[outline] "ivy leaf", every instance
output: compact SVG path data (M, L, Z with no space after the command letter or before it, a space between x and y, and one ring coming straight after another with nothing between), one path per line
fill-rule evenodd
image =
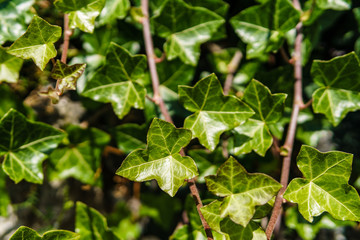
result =
M7 41L15 41L19 37L20 37L22 33L26 31L26 28L31 19L33 15L30 11L31 6L35 3L35 0L2 0L0 3L0 33L1 31L0 38L0 45Z
M145 99L146 91L144 87L138 83L136 81L142 78L147 67L146 58L144 55L137 55L133 56L124 48L113 43L111 43L106 58L106 64L87 82L82 95L93 99L93 100L107 103L111 102L115 112L122 119L130 110L132 106L138 109L143 109Z
M80 238L79 234L64 230L52 230L44 233L42 237L34 230L30 228L21 225L11 237L10 240L39 240L43 239L44 240L55 240L53 239L60 240L76 240L80 239Z
M19 77L19 72L22 66L23 62L23 60L7 53L6 50L1 47L0 48L0 83L4 81L6 82L13 83L17 82L17 81Z
M44 123L28 121L24 116L12 108L0 121L0 156L4 156L3 169L6 174L17 183L23 179L35 183L42 183L43 178L42 167L42 162L46 159L46 154L56 147L66 134Z
M325 153L320 152L309 146L302 146L299 154L297 158L297 164L300 170L303 174L305 178L296 178L291 181L284 195L285 199L298 204L299 211L305 219L312 223L313 216L317 216L326 211L330 213L335 219L343 220L360 221L360 199L356 190L347 183L351 173L352 155L347 153L337 151L333 151Z
M360 79L360 63L358 58L354 52L352 52L343 56L336 57L328 61L315 60L312 65L311 72L314 82L320 86L313 94L313 108L315 113L323 113L334 126L338 125L348 112L360 109L360 81L354 82L354 79Z
M205 42L211 39L212 35L216 33L220 26L224 24L225 20L215 13L205 8L199 7L193 7L180 0L167 0L162 6L160 13L152 18L152 22L159 36L167 39L164 47L168 61L178 57L185 63L192 65L196 65L200 55L200 45Z
M147 139L148 147L144 150L141 149L133 151L124 161L116 173L121 176L129 179L133 181L144 181L156 179L161 189L173 197L183 183L185 179L190 179L198 175L196 166L193 160L189 157L182 157L179 153L182 147L186 146L191 141L191 132L186 129L176 129L171 123L155 118L151 124L148 132Z
M59 60L57 60L51 74L51 77L55 79L60 79L58 86L58 90L59 90L62 95L66 89L75 90L76 90L76 82L78 78L82 75L85 69L86 65L87 64L75 64L70 66L64 63L63 63Z
M105 6L104 7L101 12L99 19L99 23L102 25L115 22L116 19L121 19L125 18L131 5L129 0L106 0Z
M247 57L252 58L260 56L264 53L272 52L280 48L284 39L284 34L296 26L299 21L300 13L295 9L290 1L286 0L274 0L272 1L267 1L263 4L250 7L242 11L231 19L230 22L238 36L247 44Z
M25 59L31 58L40 69L43 70L50 59L56 57L57 53L54 44L61 36L61 27L50 24L41 18L35 15L32 20L26 32L10 46L7 52L18 57Z
M146 148L146 135L148 127L148 124L138 125L139 124L130 123L126 123L128 124L123 124L116 127L115 136L115 140L116 138L118 148L127 153L129 153L134 150L140 148Z
M218 170L217 175L205 177L206 184L210 192L220 197L224 197L221 204L220 213L221 218L229 216L232 221L245 227L249 223L255 212L255 206L266 204L278 192L281 187L281 185L273 179L267 175L258 173L252 174L247 173L246 171L234 158L230 157Z
M271 147L273 140L269 130L269 125L276 123L281 119L284 108L285 100L287 95L282 93L278 94L271 94L270 90L264 85L258 81L253 79L245 90L243 100L246 103L255 111L255 115L250 118L247 122L237 127L233 131L235 138L233 144L233 151L237 154L244 153L248 153L253 150L260 155L264 156L267 150Z
M81 235L80 240L89 240L87 239L100 240L104 239L109 240L119 240L119 238L108 228L106 218L93 208L89 207L85 204L80 202L76 202L76 212L75 231Z
M349 10L351 7L351 0L317 0L316 3L317 6L322 9L326 9L341 10Z
M180 100L186 109L195 113L185 119L184 127L191 130L194 137L197 137L202 145L213 151L218 143L221 134L226 131L234 128L242 123L255 113L247 105L235 97L231 96L223 96L222 87L215 74L212 74L201 80L193 87L183 86L179 86L179 92Z
M11 202L9 194L8 194L9 192L6 187L6 176L2 169L0 167L0 216L7 217L8 213L7 208L8 210L8 206Z
M222 0L185 0L186 3L192 6L195 6L204 7L212 11L225 18L230 5Z
M50 180L59 179L65 179L69 177L72 177L86 184L97 185L100 176L101 158L102 149L110 140L110 136L104 132L94 128L85 129L75 126L69 126L66 130L69 140L69 144L58 148L51 153L49 165L50 165Z
M99 16L101 11L105 4L105 0L79 0L75 1L71 0L57 0L53 3L58 9L64 12L69 14L69 27L72 29L78 28L82 31L92 33L94 29L95 20L97 16Z

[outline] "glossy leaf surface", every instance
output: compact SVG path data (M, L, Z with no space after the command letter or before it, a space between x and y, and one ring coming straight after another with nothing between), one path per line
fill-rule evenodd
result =
M76 240L80 239L80 238L79 234L64 230L54 230L45 232L42 237L34 230L30 228L21 225L11 237L10 240L62 240Z
M283 39L283 35L288 31L295 27L299 20L300 14L293 6L289 0L274 0L272 1L266 1L263 4L250 7L242 11L231 19L230 22L238 36L246 43L248 44L247 51L248 58L256 57L262 54L277 50L281 46Z
M35 15L32 20L26 32L10 46L7 52L18 57L25 59L31 58L40 69L43 70L50 59L56 57L57 52L53 44L61 37L61 27L50 24L41 18Z
M347 10L351 8L351 0L317 0L316 3L317 6L322 9L326 9L341 10Z
M86 65L87 64L77 64L71 65L71 66L61 62L60 60L57 60L51 74L51 77L55 79L59 79L58 89L61 93L62 94L66 90L76 90L76 82L78 78L82 75L85 69Z
M255 212L255 206L266 204L277 192L281 187L281 185L273 179L267 175L258 173L254 174L249 174L234 158L230 157L219 169L216 176L209 176L205 178L207 186L210 192L220 197L225 197L222 201L220 210L222 218L229 216L232 221L245 227L249 223Z
M44 123L28 121L24 116L12 108L0 121L0 155L4 155L4 161L2 166L6 174L17 183L23 179L30 182L37 183L42 183L43 178L42 167L42 163L50 151L57 147L58 143L64 138L64 133Z
M0 83L4 81L6 82L13 83L17 82L17 81L19 77L19 72L22 66L23 62L23 60L7 53L6 50L1 47L0 48Z
M66 130L69 140L69 144L58 148L51 153L50 158L50 179L64 179L72 177L84 183L94 185L99 184L98 181L100 176L99 173L101 170L101 155L103 147L110 141L110 136L104 132L95 128L83 129L76 126L69 126Z
M76 212L75 231L81 235L80 240L86 240L90 239L97 240L104 240L102 239L111 240L118 240L119 238L108 228L106 218L102 215L96 210L92 208L81 202L76 202Z
M360 221L360 199L357 192L348 182L351 172L352 156L351 154L335 151L324 153L320 152L309 146L302 146L299 154L297 158L297 164L300 170L303 174L305 178L296 178L291 181L283 197L289 201L297 203L300 212L306 220L313 222L313 216L317 216L325 211L330 213L335 219L344 220Z
M315 113L323 113L334 126L338 125L348 112L360 109L360 61L354 52L352 52L343 56L336 57L328 61L323 61L315 60L312 65L311 72L314 82L321 87L313 93L313 108Z
M238 126L251 116L253 115L252 109L235 97L231 96L224 96L223 94L221 85L216 76L212 74L198 82L194 87L182 86L179 87L179 92L180 100L186 109L195 113L185 119L184 127L191 130L193 134L193 137L197 137L202 145L211 150L214 150L219 141L220 135L224 132Z
M186 129L176 129L171 123L155 118L150 126L147 137L147 149L143 150L141 149L133 151L124 161L116 173L119 175L134 181L145 181L153 179L157 180L160 188L171 196L174 196L177 191L183 183L185 179L190 179L198 175L196 166L193 160L189 157L182 157L179 153L182 147L186 146L191 141L191 132Z
M89 97L96 101L105 102L111 102L114 110L117 115L122 118L130 111L131 107L139 109L144 109L144 104L146 91L144 87L136 81L142 78L146 69L146 57L143 55L137 55L133 56L124 48L112 43L109 48L105 65L87 82L82 95Z
M169 60L179 57L185 64L196 65L200 55L200 45L209 40L218 29L225 22L223 18L205 8L199 7L193 7L180 0L167 0L162 6L160 13L152 18L152 21L159 36L167 39L164 47L168 60Z
M62 11L69 14L69 27L73 29L78 28L82 31L92 33L94 29L95 20L97 16L99 16L101 11L105 4L105 0L75 0L77 1L69 0L56 0L54 3L55 6Z
M106 0L105 6L104 7L101 12L99 19L100 24L103 24L112 23L116 21L116 19L122 19L126 17L127 13L130 8L130 1L128 0Z

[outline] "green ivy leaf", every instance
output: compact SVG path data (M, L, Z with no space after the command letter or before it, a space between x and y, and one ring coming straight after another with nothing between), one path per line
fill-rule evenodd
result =
M80 238L79 234L64 230L53 230L45 232L42 237L34 230L30 228L21 225L11 237L10 240L42 240L40 239L47 240L76 240L80 239Z
M278 192L281 187L281 185L273 179L267 175L258 173L252 174L247 173L246 170L233 158L231 157L219 168L216 176L209 176L205 178L207 186L210 192L220 197L224 197L221 204L220 213L221 218L229 216L232 221L245 227L249 223L255 212L255 206L266 204Z
M104 147L110 140L110 136L104 132L95 128L83 129L76 126L69 126L66 130L69 140L69 144L63 147L59 147L51 153L49 165L51 166L49 170L51 180L58 179L64 179L72 177L86 184L94 185L99 184L99 172L101 165L101 154Z
M121 19L125 18L131 5L129 0L106 0L105 6L102 10L99 19L100 26L108 23L112 23L116 21L116 19Z
M272 94L268 88L260 82L253 79L245 90L243 100L246 103L255 111L255 115L251 117L248 121L234 129L233 132L235 136L233 143L232 149L236 154L247 153L251 152L253 150L260 155L264 156L267 150L271 147L273 140L269 130L269 125L276 123L281 119L284 108L285 100L287 95L282 93L276 94Z
M295 9L290 1L286 0L274 0L272 1L267 1L263 4L250 7L242 11L231 19L230 22L238 36L247 44L247 57L252 58L260 56L264 53L272 52L280 48L284 39L284 34L296 26L299 21L300 13Z
M220 26L224 24L225 20L215 13L205 8L199 7L193 7L180 0L167 0L162 6L160 13L152 18L152 22L159 36L167 39L164 47L168 61L178 57L185 63L192 65L196 65L200 55L200 45L205 42L211 39L212 35L216 33Z
M313 94L313 103L312 105L315 113L323 113L334 126L338 125L348 112L360 109L360 82L354 82L354 79L360 79L360 61L354 52L352 52L343 56L336 57L328 61L315 60L312 65L311 72L314 82L320 86Z
M50 151L57 147L58 143L64 138L65 134L62 132L44 123L28 121L24 116L12 108L0 121L0 156L4 156L3 169L8 176L17 183L23 179L35 183L42 183L43 178L42 167L42 163L45 159Z
M192 6L197 6L206 8L212 11L225 18L230 5L222 0L185 0L186 3Z
M190 179L198 175L196 166L193 160L189 157L182 157L179 153L182 147L186 146L191 141L191 132L186 129L176 129L171 123L155 118L150 126L147 137L148 147L144 150L141 149L133 151L124 161L116 173L121 176L129 179L133 181L144 181L156 179L161 189L173 197L183 183L185 179Z
M62 95L66 89L75 90L76 90L76 82L78 78L82 75L85 69L86 65L87 64L77 64L71 65L71 66L61 62L60 60L57 60L51 74L51 77L55 79L59 79L58 89Z
M4 81L6 82L13 83L17 82L17 81L19 77L19 72L22 66L23 62L23 60L7 53L6 50L1 47L0 48L0 83Z
M136 81L144 77L144 73L147 67L146 58L144 55L137 55L133 56L124 48L113 43L111 43L106 58L106 64L87 82L82 95L91 98L96 101L105 102L111 102L115 112L122 119L130 110L132 106L138 109L143 109L145 99L146 91L144 87L138 83Z
M221 231L227 234L231 240L267 240L266 234L265 233L258 223L251 221L249 223L246 227L244 227L235 223L228 218L226 218L220 223L221 227Z
M106 218L93 208L89 207L85 204L80 202L76 202L76 212L75 231L81 235L80 240L86 240L90 239L95 240L104 240L102 239L111 240L119 240L119 238L108 228Z
M186 109L195 113L185 119L184 127L191 130L193 134L193 137L197 137L202 145L211 150L214 150L219 141L220 135L224 132L238 126L255 113L244 103L235 97L231 96L223 96L222 87L215 74L212 74L201 80L193 87L183 86L179 86L179 92L180 100Z
M50 59L56 57L57 52L53 44L61 37L61 27L50 24L41 18L35 15L32 20L26 32L10 46L7 52L18 57L25 59L31 58L40 69L43 70Z
M351 0L316 0L316 4L319 8L324 9L342 10L347 10L351 8Z
M8 194L9 192L6 187L6 176L2 169L0 167L0 216L6 217L8 214L8 210L7 212L8 206L11 202L9 194Z
M0 33L1 31L0 38L0 44L1 44L7 41L14 41L21 36L21 34L25 32L27 26L31 19L33 15L30 11L31 6L34 4L35 0L2 0L0 3Z
M283 197L289 201L297 203L300 212L307 221L313 222L313 216L317 216L326 211L330 213L335 219L343 220L360 221L360 199L357 191L347 183L351 174L352 154L335 151L324 153L320 152L309 146L302 146L299 154L297 158L297 164L300 170L303 174L305 178L296 178L291 181Z
M79 0L75 1L71 0L57 0L53 3L58 9L64 12L69 14L69 27L73 29L78 28L82 31L92 33L94 29L95 20L97 16L99 16L101 11L105 4L105 0Z
M118 148L123 151L127 153L131 153L130 152L140 148L146 148L146 135L148 127L148 125L146 124L141 125L130 123L126 124L123 124L116 127L115 138L116 139Z

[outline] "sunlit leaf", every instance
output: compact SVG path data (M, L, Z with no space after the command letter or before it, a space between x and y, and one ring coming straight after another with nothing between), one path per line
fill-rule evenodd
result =
M289 201L297 203L300 212L306 220L313 222L313 216L317 216L325 211L330 213L335 219L344 220L360 221L360 199L356 190L348 182L351 173L352 155L347 153L335 151L324 153L320 152L309 146L302 146L299 154L297 158L297 164L300 170L303 174L305 178L296 178L291 181L283 197Z
M144 87L136 81L144 77L144 73L146 69L146 57L143 55L137 55L133 56L124 48L112 43L109 48L106 58L106 64L87 82L82 95L92 98L93 100L107 103L111 102L115 112L121 119L130 111L131 107L139 109L144 109L144 104L146 91Z
M48 231L43 234L43 236L41 236L34 230L30 228L21 225L11 237L10 240L42 240L40 239L47 240L76 240L80 239L80 238L79 234L64 230L54 230Z
M347 10L351 8L351 0L316 0L316 4L319 8L324 9L342 10Z
M229 7L229 4L222 0L185 0L185 2L192 6L195 6L204 7L214 12L223 17L225 17Z
M200 45L210 39L220 26L224 24L224 19L215 13L205 8L199 7L193 7L180 0L167 0L162 6L159 15L154 16L152 19L156 32L159 36L167 39L164 47L168 61L178 57L186 64L196 65L200 55Z
M250 58L261 56L261 54L275 51L281 47L285 33L295 27L299 21L300 13L295 9L290 1L286 0L274 0L270 1L267 1L263 4L250 7L242 11L231 19L230 22L238 35L244 42L248 44L247 49L247 57Z
M2 165L4 172L9 175L9 177L17 183L23 179L35 183L42 183L43 179L42 167L42 163L45 159L50 151L57 147L58 143L62 140L65 135L64 133L44 123L28 121L24 116L12 108L0 121L0 155L4 155L4 161Z
M54 44L61 36L61 27L50 24L41 18L35 15L32 20L28 28L25 33L10 46L7 52L18 57L25 59L31 58L40 69L43 70L50 59L56 57L57 52L55 48Z
M76 202L76 212L75 231L81 235L80 240L86 240L90 239L95 240L104 240L102 239L111 240L119 240L119 238L108 228L106 218L102 215L96 210L92 208L81 202Z
M104 7L101 12L99 19L99 21L101 25L114 22L117 19L122 19L126 17L127 13L130 8L130 1L128 0L106 0L105 6Z
M210 192L220 197L224 197L221 203L220 210L220 214L221 218L229 216L232 221L245 227L252 218L255 212L255 206L266 204L278 191L281 187L281 185L273 179L267 175L258 173L252 174L247 173L246 170L233 158L231 157L219 168L216 176L209 176L205 178L207 186Z
M2 169L0 167L0 216L6 217L8 214L8 210L7 212L8 206L11 202L10 197L8 193L8 191L6 187L6 176Z
M235 97L231 96L224 96L223 94L221 85L216 76L212 74L198 82L194 87L180 86L179 89L180 100L186 109L195 113L185 119L184 127L191 130L193 134L193 137L197 137L202 145L211 150L214 150L219 141L220 135L224 132L238 126L251 116L253 115L253 111L244 103Z
M86 65L87 64L77 64L71 65L71 66L61 62L60 60L57 60L55 65L52 71L51 76L53 78L59 80L58 89L59 90L61 94L63 94L65 90L76 90L76 82L78 78L82 75L85 69Z
M76 126L69 126L66 130L69 140L69 144L58 148L51 153L50 158L50 179L65 179L69 177L72 177L84 183L94 185L99 184L98 181L100 176L99 172L101 168L101 155L103 147L111 140L108 134L95 128L83 129Z
M23 60L7 53L6 50L1 47L0 48L0 83L4 81L6 82L13 83L17 82L17 81L19 77L19 72L22 66L23 62Z
M313 94L313 108L315 113L323 113L334 126L338 125L348 112L360 109L360 80L360 61L354 52L352 52L343 56L336 57L328 61L315 60L312 65L311 72L314 82L320 86Z
M99 16L101 11L105 4L105 0L75 0L77 1L69 0L56 0L54 3L55 6L62 11L69 14L69 27L73 29L78 28L83 31L92 33L94 29L95 20L97 16Z
M190 179L198 175L196 166L193 160L189 157L182 157L179 153L182 147L186 146L191 141L191 132L186 129L176 129L171 123L155 118L150 126L147 137L148 148L144 150L141 149L133 151L124 161L116 173L116 174L134 181L145 181L153 179L157 180L160 188L171 196L174 196L177 191L183 183L185 179Z

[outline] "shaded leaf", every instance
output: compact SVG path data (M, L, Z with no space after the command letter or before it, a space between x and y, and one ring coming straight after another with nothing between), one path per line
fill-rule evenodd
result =
M214 150L219 141L220 135L226 131L234 128L242 123L253 114L253 111L244 103L235 97L231 96L224 96L223 94L221 85L216 76L212 74L196 83L195 87L179 86L179 92L180 100L186 109L195 113L185 119L184 127L191 130L193 134L193 137L197 137L202 145L211 150Z
M4 155L4 161L2 165L4 172L9 175L9 177L17 183L23 179L35 183L42 183L43 178L42 167L42 163L45 159L50 151L57 147L58 143L64 138L65 134L49 125L42 123L29 121L21 114L12 108L0 121L0 155Z
M11 87L5 84L0 84L0 94L1 98L0 111L0 119L4 115L12 108L16 109L21 112L25 113L26 112L22 101L19 97L14 91Z
M313 93L313 108L315 113L323 113L334 126L338 125L348 112L360 109L360 81L356 81L360 78L360 63L358 58L354 52L352 52L343 56L336 57L328 61L324 61L314 60L311 70L311 74L315 83L321 87Z
M255 212L255 206L266 204L278 191L281 187L281 185L273 179L267 175L258 173L252 174L247 173L246 170L233 158L231 157L219 168L216 176L209 176L205 178L207 186L210 192L220 197L224 197L221 204L220 213L221 218L229 216L232 221L245 227L249 223Z
M261 54L274 51L280 48L284 39L284 34L296 26L299 21L300 13L295 9L290 1L286 0L274 0L272 1L267 1L263 4L250 7L242 11L231 19L230 22L238 36L247 44L247 57L250 58L261 56Z
M51 77L55 79L59 79L58 90L59 90L61 94L63 94L65 90L76 90L76 82L78 78L82 75L85 69L86 65L85 63L83 64L77 64L71 65L71 66L61 62L60 60L57 60L55 65L51 73Z
M64 230L53 230L45 232L42 237L34 230L30 228L21 225L11 237L10 240L42 240L40 239L47 240L76 240L80 239L80 238L79 234Z
M75 227L75 231L81 235L80 240L86 240L90 239L95 240L104 240L102 239L111 240L118 240L119 238L108 228L106 218L102 215L96 210L92 208L81 202L76 202L76 214Z
M196 166L193 160L189 157L182 157L179 153L182 147L186 146L191 141L191 132L186 129L176 129L171 123L155 118L151 124L148 133L147 138L148 148L144 150L141 149L133 151L124 161L116 173L116 174L134 181L145 181L153 179L157 180L160 188L171 196L174 196L183 183L185 179L190 179L198 175Z
M69 14L69 27L73 29L78 28L82 31L92 33L94 29L95 20L97 16L99 16L101 11L105 4L105 0L75 0L77 1L69 0L56 0L54 3L55 6L62 11Z
M111 43L106 58L106 64L87 82L82 95L92 98L93 100L107 103L111 102L115 112L119 118L123 118L128 113L132 107L139 109L144 109L144 104L146 91L144 87L135 81L142 79L147 66L146 63L146 57L143 55L137 55L133 56L124 48L113 43Z
M72 177L86 184L97 185L99 184L99 174L101 170L101 154L104 147L110 140L110 136L104 132L95 128L83 129L76 126L70 126L65 129L68 134L69 144L58 148L51 153L50 158L50 180L59 179L64 179Z
M164 47L168 61L178 57L185 63L192 65L196 65L200 55L200 45L209 40L212 36L224 22L224 19L215 13L205 8L199 7L193 7L180 0L167 0L162 6L159 14L152 18L152 22L159 36L167 39Z
M130 1L128 0L106 0L105 6L102 10L99 18L99 22L101 25L109 23L112 23L116 21L116 19L121 19L125 18L130 8Z
M18 57L25 59L31 58L40 69L43 70L50 59L56 57L57 52L53 44L61 37L61 27L50 24L41 18L35 15L32 20L28 28L25 33L10 46L7 52Z
M225 2L222 0L185 0L185 2L192 6L197 6L206 8L212 11L225 18L226 16L226 14L229 8L229 4Z
M47 97L51 100L52 104L57 104L59 102L60 98L58 92L52 87L50 85L46 91L40 91L38 94L38 95L43 97Z
M6 217L8 214L8 210L7 212L8 206L11 202L10 197L8 193L8 191L6 187L6 176L2 169L0 167L0 216Z
M283 197L289 201L297 203L300 212L307 221L313 222L313 216L317 216L326 211L330 213L335 219L343 220L360 221L360 199L356 190L347 183L351 173L352 155L347 153L335 151L324 153L318 151L314 148L303 145L297 158L297 164L300 170L303 174L305 178L296 178L291 181Z
M267 240L266 234L265 233L261 227L256 223L252 221L250 221L248 225L244 227L235 223L228 218L226 218L220 223L221 227L221 231L227 234L231 240Z
M140 148L146 148L146 136L148 128L148 125L145 124L141 125L130 123L126 123L128 124L123 124L116 127L116 131L115 136L117 143L118 148L123 151L127 153L129 153L134 150Z
M13 83L17 82L17 81L19 77L19 72L22 66L23 62L23 60L7 53L6 50L1 47L0 48L0 83L4 81L6 82Z

